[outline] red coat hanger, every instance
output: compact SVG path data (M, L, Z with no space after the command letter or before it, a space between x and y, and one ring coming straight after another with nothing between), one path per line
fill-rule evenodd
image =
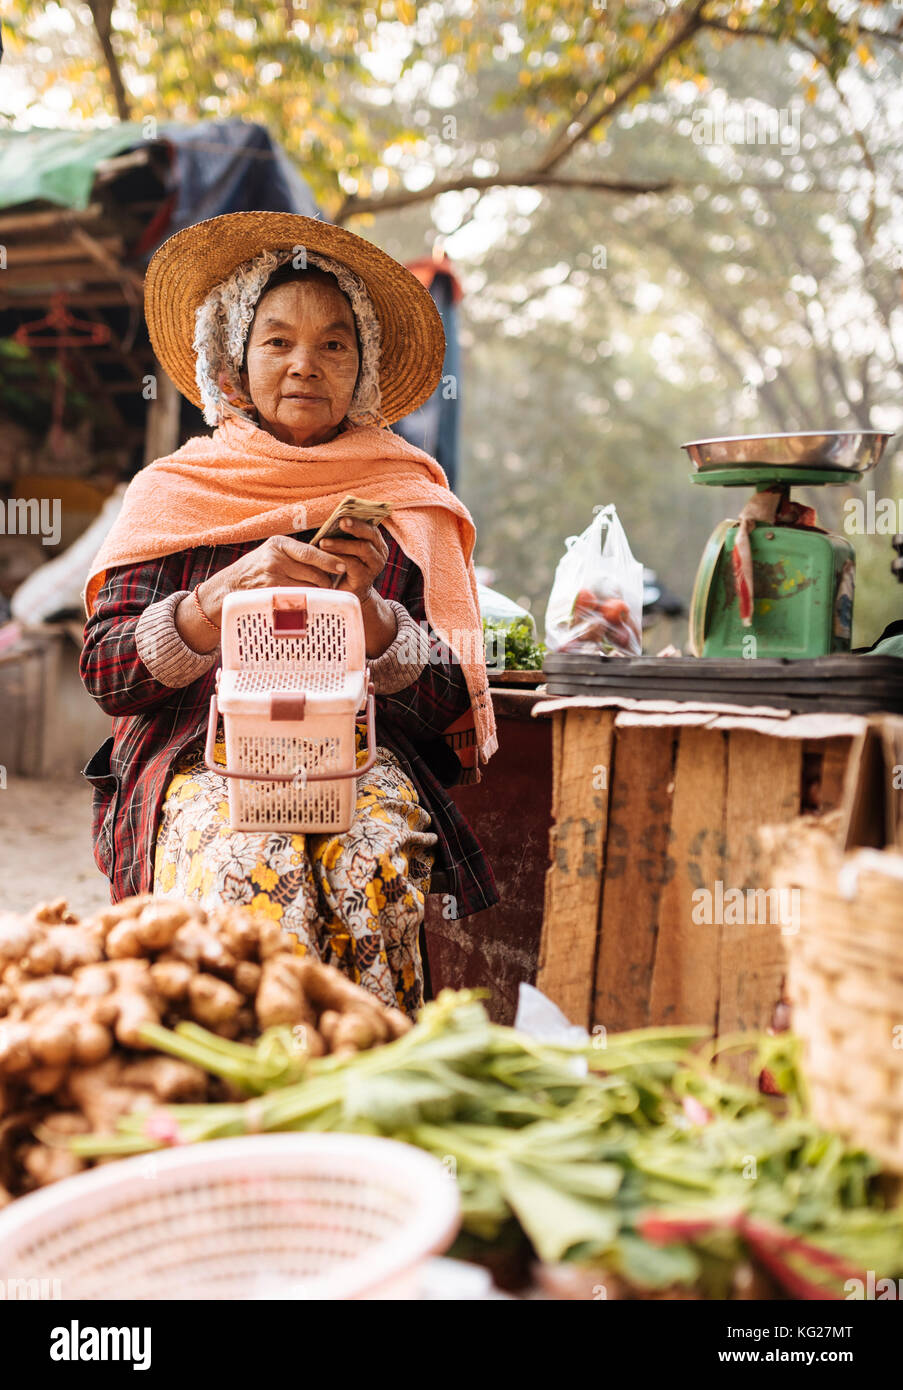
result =
M68 310L65 292L58 292L52 296L50 312L43 318L19 326L13 336L15 341L30 347L55 347L59 348L101 345L110 340L111 330L106 324L77 318ZM39 330L50 329L55 331L42 336Z
M13 336L14 340L30 348L41 347L55 347L57 351L57 371L53 386L52 419L49 444L54 452L62 447L63 420L65 405L65 389L64 366L66 349L102 345L111 339L111 330L105 323L76 318L67 308L65 292L58 292L52 296L50 312L43 318L19 326ZM48 329L52 332L41 332Z

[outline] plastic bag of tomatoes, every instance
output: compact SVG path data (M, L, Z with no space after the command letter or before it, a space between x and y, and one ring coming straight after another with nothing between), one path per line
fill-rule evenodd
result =
M611 655L640 655L642 651L641 623L642 619L643 567L633 556L614 504L594 508L593 520L583 534L566 538L566 552L558 565L546 612L546 647L553 652L602 652Z

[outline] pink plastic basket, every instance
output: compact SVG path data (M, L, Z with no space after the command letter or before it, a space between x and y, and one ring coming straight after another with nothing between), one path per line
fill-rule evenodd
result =
M351 826L355 807L356 779L375 764L375 696L366 661L364 629L360 603L355 595L309 586L250 590L227 595L222 614L222 665L210 707L206 753L206 766L229 779L230 823L238 830L278 829L293 832L342 832ZM355 726L357 713L367 704L368 760L356 768ZM218 712L224 717L226 767L213 761Z
M13 1288L27 1284L63 1300L327 1299L402 1298L415 1295L425 1261L451 1244L460 1220L457 1184L438 1160L415 1148L389 1139L337 1134L276 1134L215 1141L118 1161L62 1181L14 1202L0 1216L0 1281Z

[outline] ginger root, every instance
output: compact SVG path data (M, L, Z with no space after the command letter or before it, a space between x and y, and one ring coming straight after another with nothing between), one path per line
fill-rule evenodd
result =
M177 929L168 949L170 955L194 966L226 972L234 971L237 959L210 928L196 921L188 920Z
M262 1029L282 1024L286 1025L308 1024L316 1027L316 1013L305 993L303 977L299 968L303 963L297 956L284 954L270 956L264 962L260 984L256 998L256 1014Z
M20 1017L26 1017L49 1003L58 1004L71 998L75 989L74 979L70 976L54 974L24 981L18 990L15 997L16 1014Z
M320 1034L331 1051L334 1042L335 1030L342 1017L337 1010L324 1010L319 1019L318 1028Z
M239 960L235 968L233 977L236 988L247 997L254 997L258 990L262 975L262 967L255 962L248 960Z
M151 980L155 990L165 999L172 1001L187 999L190 983L195 973L191 965L181 960L160 958L150 968Z
M117 1119L122 1115L144 1108L151 1108L156 1102L149 1093L126 1086L121 1082L125 1068L122 1058L113 1055L97 1066L72 1069L68 1079L68 1089L71 1099L85 1115L91 1130L108 1133L114 1132Z
M99 934L77 925L65 925L45 933L31 943L27 953L21 958L20 963L23 970L34 976L43 976L53 974L71 975L78 967L103 960L103 943Z
M189 920L189 913L183 905L158 902L146 905L137 918L123 918L111 928L106 937L106 953L109 958L136 958L150 952L168 948L172 943L177 931Z
M277 923L268 918L260 920L258 952L260 961L264 962L271 956L293 949L294 937L288 933Z
M22 1164L28 1174L38 1186L44 1186L81 1172L86 1166L86 1162L64 1148L51 1148L41 1142L25 1148L22 1154Z
M33 909L30 915L34 921L48 925L67 924L73 924L78 922L77 915L68 909L68 904L66 898L60 898L49 902L42 903Z
M86 920L85 925L98 930L104 938L113 926L123 920L136 917L144 905L154 902L153 894L145 893L124 900L107 908L102 909Z
M239 961L251 961L259 949L261 923L258 915L244 908L236 906L229 906L216 909L215 928L218 935L232 955Z
M30 1025L24 1021L7 1019L0 1022L0 1073L13 1074L29 1070L32 1064L32 1055L30 1045Z
M236 1021L238 1012L245 1001L235 988L217 977L205 974L197 974L191 980L188 992L192 1016L197 1022L213 1028Z
M374 1046L380 1039L377 1034L377 1016L371 1011L350 1011L341 1015L334 1029L332 1037L332 1051L336 1056L365 1050Z
M127 1086L151 1090L158 1100L169 1102L187 1102L202 1101L206 1098L207 1076L200 1068L179 1059L154 1055L126 1065L120 1074L122 1082Z
M413 1026L410 1020L398 1009L385 1006L366 991L332 968L305 956L293 958L307 996L319 1009L341 1013L369 1011L377 1018L377 1041L384 1041L400 1037Z
M28 951L33 942L41 936L41 927L34 921L3 912L0 916L0 964L4 965L20 960Z
M117 1017L113 1026L116 1040L125 1047L147 1050L149 1046L141 1037L141 1030L145 1024L160 1024L161 1020L160 1010L150 998L143 994L123 994L119 998L119 1005Z
M39 1066L33 1068L27 1073L25 1080L30 1091L37 1096L52 1095L63 1089L66 1077L66 1067Z
M112 1049L113 1040L108 1028L74 1006L59 1006L52 1001L36 1011L28 1021L29 1031L29 1048L34 1061L40 1065L52 1067L62 1067L73 1062L87 1066L103 1060Z

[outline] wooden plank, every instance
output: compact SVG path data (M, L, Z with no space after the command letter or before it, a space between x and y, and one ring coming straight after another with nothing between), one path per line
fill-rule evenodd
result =
M847 851L859 847L883 848L886 840L887 810L885 804L886 786L883 763L883 749L878 720L871 719L857 738L853 740L845 783L841 820L842 824L841 845Z
M715 895L718 881L724 878L724 822L726 791L726 735L720 731L683 726L679 731L670 824L669 851L674 867L662 888L650 1004L650 1023L700 1025L716 1029L720 971L720 925L693 922L694 892L701 889Z
M650 1001L661 895L666 881L674 867L667 850L672 818L673 765L677 736L676 728L648 726L619 727L616 732L609 806L608 829L596 973L593 1023L613 1032L650 1025Z
M824 811L836 809L842 806L846 773L852 744L852 737L838 737L825 740L823 744L823 755L821 785L821 809Z
M606 784L610 779L615 711L571 709L553 717L564 726L553 742L553 823L550 833L550 865L545 879L544 913L536 984L576 1023L590 1027L601 886L607 827L609 789L592 785L601 781L600 770L604 768Z
M98 223L104 216L103 206L98 202L83 210L77 210L65 208L27 212L0 212L0 239L26 234L30 235L40 231L65 229L69 224L76 223L90 225Z
M729 733L727 779L725 888L739 889L743 894L742 921L726 921L722 928L720 966L720 997L717 1023L719 1034L766 1029L771 1025L774 1009L781 997L786 965L786 943L793 926L792 913L779 911L793 907L790 899L748 899L747 890L771 887L766 863L757 831L761 826L786 823L799 815L802 791L803 744L791 739L774 740L755 732L735 729Z
M102 290L66 290L66 303L69 309L106 308L118 308L126 305L127 301L121 287L117 286ZM6 284L5 279L0 289L0 309L14 311L18 309L43 309L46 314L48 306L48 290L23 290L17 293L9 294L4 292ZM0 228L0 239L3 234Z
M26 242L13 242L7 245L7 265L14 267L36 264L43 265L77 258L79 254L79 246L74 243L75 237L71 235L68 239L61 241L43 241L30 239ZM122 255L124 251L124 239L115 235L94 239L94 244L103 249L106 253Z
M115 255L101 240L79 227L73 226L71 235L81 248L96 261L98 265L108 270L111 277L119 280L126 296L134 303L140 302L138 287L143 287L143 275L121 264L121 255Z
M112 156L97 162L95 166L95 185L111 181L130 169L142 167L148 164L150 160L150 148L145 145L126 153Z
M559 773L562 765L565 725L565 712L552 716L552 741L553 763L552 795L551 812L553 820L557 819L559 813L560 797L560 782Z
M120 276L92 259L79 259L33 266L22 265L17 269L11 267L4 271L4 285L11 289L37 285L58 288L66 288L70 282L75 282L80 286L90 283L102 283L118 280Z

